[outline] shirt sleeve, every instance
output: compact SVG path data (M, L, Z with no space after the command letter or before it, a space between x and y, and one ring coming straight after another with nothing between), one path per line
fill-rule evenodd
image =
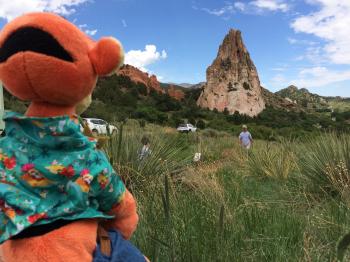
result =
M97 193L96 198L99 204L99 210L106 212L111 210L113 206L121 202L125 194L126 190L125 186L120 176L115 172L104 154L101 151L101 155L103 155L104 167L103 169L97 176L94 180L92 185L95 189Z

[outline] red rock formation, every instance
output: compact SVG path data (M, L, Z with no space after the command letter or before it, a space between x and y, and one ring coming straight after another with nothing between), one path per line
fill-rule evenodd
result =
M156 76L155 75L151 75L148 81L148 85L147 86L156 91L160 93L165 93L164 89L161 87L159 81L158 81Z
M177 100L180 101L185 98L185 93L181 90L176 88L172 85L171 84L167 91L168 95L171 97L172 97Z
M149 74L142 71L130 65L125 65L118 71L118 75L121 75L129 77L133 82L137 82L143 84L147 87L148 91L148 93L152 90L156 91L156 92L164 94L165 92L163 88L160 85L159 81L158 81L156 76L154 75L149 76Z
M212 64L207 70L207 82L197 102L198 105L204 108L215 109L222 112L226 109L232 114L236 111L251 116L257 116L265 107L265 102L263 96L257 71L243 42L240 31L234 30L230 30L219 49L217 57Z

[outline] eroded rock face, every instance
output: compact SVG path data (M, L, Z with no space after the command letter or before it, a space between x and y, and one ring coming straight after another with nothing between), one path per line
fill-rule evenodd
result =
M177 100L180 101L185 98L185 94L182 90L175 88L172 84L167 91L168 95L171 97L172 97Z
M207 70L207 82L197 102L200 107L207 108L211 110L216 109L221 112L226 108L231 115L237 110L240 114L245 114L251 116L257 116L265 107L265 103L262 95L262 91L257 71L243 42L240 31L236 30L230 30L220 47L216 58L212 64Z
M154 75L149 76L149 74L144 72L143 72L135 67L126 64L118 71L118 75L123 75L128 77L134 82L142 83L143 84L147 87L148 93L152 90L153 90L159 93L165 93L164 89L161 87L159 81L158 81L156 76Z

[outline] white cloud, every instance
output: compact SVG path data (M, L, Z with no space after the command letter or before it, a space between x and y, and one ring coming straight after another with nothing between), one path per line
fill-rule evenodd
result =
M85 33L91 36L94 36L97 32L99 30L96 29L92 30L88 30L88 29L84 31Z
M147 66L156 62L162 59L166 59L167 58L167 54L165 50L163 50L160 52L157 51L157 47L154 45L146 45L144 50L132 50L128 51L125 55L125 64L129 64L134 66L138 68L143 71L148 72Z
M284 67L276 67L271 69L272 71L276 71L281 72L286 71L286 68Z
M287 12L290 8L290 6L283 0L257 0L250 2L250 4L262 10L274 11L278 11Z
M350 80L350 70L341 71L331 70L325 67L313 67L311 68L303 69L300 71L297 79L291 81L289 84L293 84L299 87L304 87L308 88L317 87L323 87L333 83L345 81Z
M127 26L127 24L125 20L123 18L121 21L124 28L128 27Z
M337 64L350 64L350 35L349 31L350 17L350 1L346 0L308 0L308 3L320 6L320 11L310 13L310 14L298 17L292 22L291 26L296 32L310 34L318 37L326 41L325 45L320 47L324 57L332 63Z
M53 12L62 15L69 15L77 11L73 8L90 0L0 0L0 17L9 21L13 19L18 16L28 12L40 11L44 11Z
M246 7L246 5L242 2L235 2L234 5L234 7L240 11L243 11L241 12L245 11Z
M95 29L91 29L93 30L88 29L88 25L86 24L85 24L78 25L79 28L87 34L91 36L94 36L97 32L99 30Z
M280 88L284 86L285 86L285 85L288 81L284 75L282 74L278 74L274 76L270 81L272 87L276 88Z
M224 6L215 9L203 8L199 8L196 6L191 6L195 10L201 10L206 12L209 14L213 15L227 19L231 15L238 11L249 14L259 14L263 13L267 11L279 11L286 12L290 9L290 5L286 3L286 0L256 0L252 1L248 1L245 3L240 1L230 2L225 2Z
M221 8L217 9L213 9L203 8L201 9L209 14L217 16L221 16L229 14L233 14L235 12L235 8L234 4L227 2L224 4L226 5Z
M287 39L290 44L295 44L299 41L298 40L294 38L288 37Z
M318 44L318 43L313 41L302 39L297 39L292 37L288 37L287 40L290 44L295 45L303 45L314 46Z

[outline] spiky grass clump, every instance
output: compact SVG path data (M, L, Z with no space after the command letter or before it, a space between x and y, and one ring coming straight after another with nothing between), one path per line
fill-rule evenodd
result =
M119 128L119 135L110 138L108 144L105 148L110 160L114 167L123 178L128 186L132 190L143 190L147 187L158 183L159 179L162 179L165 174L175 174L184 169L187 165L191 163L193 153L185 138L177 135L178 134L170 135L165 133L161 130L150 132L135 127L122 124ZM141 138L146 135L150 142L150 153L141 160L140 153L142 147Z
M249 158L248 156L247 166L250 174L264 178L265 177L280 179L287 179L290 175L297 167L296 161L295 154L293 150L293 145L291 141L284 140L273 144L267 141L265 146L262 146L258 149L253 149L252 152L248 152Z
M302 174L306 176L311 181L313 186L320 191L333 194L336 193L343 197L343 199L350 203L350 175L349 171L350 165L350 136L346 134L337 134L333 133L331 134L325 134L315 139L311 139L302 147L302 151L299 152L300 156L300 163Z

